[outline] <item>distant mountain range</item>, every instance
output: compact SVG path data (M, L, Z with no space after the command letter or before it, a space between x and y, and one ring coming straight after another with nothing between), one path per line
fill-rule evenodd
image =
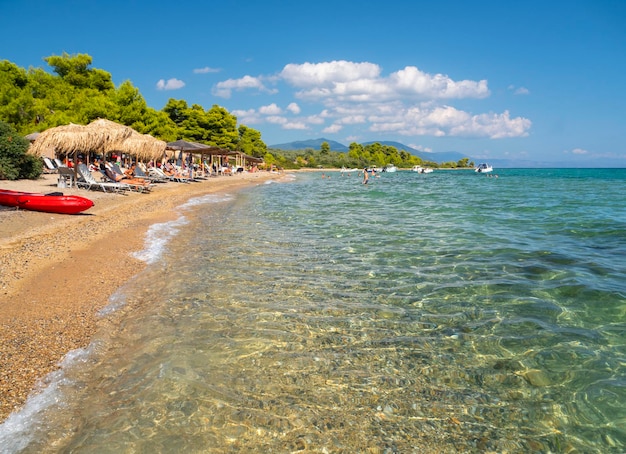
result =
M601 163L590 161L579 160L559 161L533 161L511 158L505 158L501 159L489 159L488 162L495 168L595 168L599 167L614 168L621 168L625 166L624 160L614 159L603 159ZM424 152L413 148L401 143L392 141L373 141L364 143L361 145L369 145L377 142L383 145L395 147L399 151L404 150L420 158L425 161L435 162L440 164L446 162L457 162L461 159L466 158L478 165L481 162L485 162L483 158L478 159L456 151L440 152ZM323 142L327 142L332 151L341 152L345 152L349 151L349 147L338 142L323 138L309 140L297 141L281 144L271 145L270 148L288 151L289 150L297 150L310 149L319 150Z
M381 145L394 147L399 151L403 150L421 158L422 160L440 163L453 161L456 162L466 157L473 160L470 156L455 151L443 152L423 152L398 142L390 141L373 141L362 143L362 145L370 145L376 143L380 143ZM320 138L273 145L268 146L270 148L288 151L291 150L299 150L310 149L319 150L324 142L328 143L332 151L339 152L345 152L349 151L349 147L345 145L335 141L323 138Z

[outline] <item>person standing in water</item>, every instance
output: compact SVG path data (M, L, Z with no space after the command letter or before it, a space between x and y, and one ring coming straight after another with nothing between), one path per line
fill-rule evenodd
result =
M362 184L368 184L369 175L368 174L367 168L364 168L363 171L363 180Z

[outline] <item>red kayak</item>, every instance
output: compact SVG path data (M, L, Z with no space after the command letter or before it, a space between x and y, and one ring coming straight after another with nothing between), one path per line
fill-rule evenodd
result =
M35 211L63 214L77 214L90 208L95 205L91 200L83 197L71 195L64 195L60 193L43 194L39 193L33 193L0 189L0 205Z

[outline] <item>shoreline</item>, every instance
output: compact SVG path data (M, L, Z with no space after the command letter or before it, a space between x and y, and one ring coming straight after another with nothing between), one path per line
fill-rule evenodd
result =
M73 188L62 190L66 195L78 195L94 200L95 206L80 215L65 215L0 208L0 425L13 412L22 408L28 396L49 373L59 368L59 363L69 351L89 345L98 325L97 312L108 304L110 296L121 286L145 267L145 263L132 257L131 253L143 249L146 232L150 225L175 219L175 209L191 198L207 194L235 191L281 177L268 171L250 174L215 177L188 184L171 182L157 185L151 193L120 195ZM1 188L35 192L56 192L56 174L45 174L38 180L0 181Z

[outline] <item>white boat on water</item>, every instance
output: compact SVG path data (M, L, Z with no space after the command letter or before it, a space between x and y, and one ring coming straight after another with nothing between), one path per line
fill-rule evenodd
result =
M426 167L426 168L417 165L412 168L412 171L420 173L424 173L424 174L433 172L433 169L431 168Z
M382 171L385 172L395 172L397 171L397 167L393 164L387 164L383 169Z
M493 171L493 167L490 165L486 163L481 163L475 168L475 172L480 173L486 173L491 172Z
M350 168L342 167L341 170L342 174L343 173L360 172L361 170L362 169L354 168Z

